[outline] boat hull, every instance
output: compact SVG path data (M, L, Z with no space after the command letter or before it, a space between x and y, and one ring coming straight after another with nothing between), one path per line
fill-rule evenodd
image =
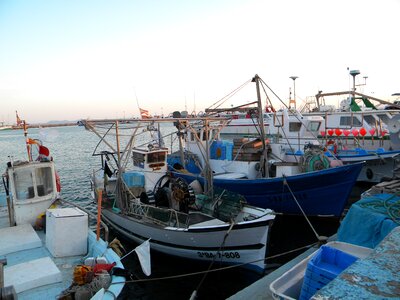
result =
M112 225L115 229L126 237L137 243L141 243L146 240L150 239L151 249L170 255L199 261L210 262L214 261L220 263L234 265L243 264L243 267L258 272L263 272L265 268L265 259L269 229L274 216L270 214L253 221L235 224L230 231L230 224L226 224L217 226L191 226L184 228L167 227L148 222L144 222L135 218L117 213L111 209L104 209L102 213L106 221Z
M213 183L214 185L240 194L244 196L249 204L259 207L268 208L280 213L298 215L302 214L296 200L306 214L312 216L331 216L340 217L344 209L353 186L362 168L364 163L360 162L343 166L285 177L273 178L264 178L251 180L247 179L220 179L214 178ZM198 179L204 185L204 178L198 175L176 172L172 172L174 176L184 178L188 183Z

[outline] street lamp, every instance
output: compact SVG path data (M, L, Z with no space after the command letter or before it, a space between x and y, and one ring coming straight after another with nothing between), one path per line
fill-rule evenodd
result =
M291 108L291 104L293 104L295 109L296 109L296 97L295 84L295 80L299 77L295 76L293 76L289 77L293 80L293 89L294 93L292 94L294 94L293 99L290 99L289 106L289 108Z

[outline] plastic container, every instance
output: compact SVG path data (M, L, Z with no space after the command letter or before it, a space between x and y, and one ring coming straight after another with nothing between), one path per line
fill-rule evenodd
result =
M215 141L211 144L210 151L210 159L227 160L232 160L233 158L233 151L234 143L231 141Z
M316 255L319 250L317 250L308 256L300 261L295 265L289 269L283 274L277 278L270 284L270 288L272 295L273 299L283 299L292 300L299 299L308 264L309 261ZM347 243L335 241L326 243L329 247L337 249L362 259L368 256L372 251L372 249L359 246ZM311 287L305 285L305 289L309 288L308 292L311 293Z
M224 141L224 145L226 150L226 155L225 159L231 161L233 158L233 151L234 143L231 141Z
M210 149L210 158L213 159L224 160L226 157L226 148L223 141L215 141L211 144Z
M88 224L88 217L87 213L80 210L80 209L73 207L75 208L67 208L47 209L46 214L46 246L51 254L55 257L65 257L79 255L85 255L87 252Z
M336 277L344 270L356 261L358 258L352 255L328 246L322 246L308 263L303 282L300 299L308 299L324 286L334 279Z
M122 176L123 179L129 188L138 187L144 187L145 183L145 179L143 174L139 172L129 171L130 172L125 172Z
M85 259L84 264L85 265L93 267L97 264L106 264L108 263L105 257L89 257Z

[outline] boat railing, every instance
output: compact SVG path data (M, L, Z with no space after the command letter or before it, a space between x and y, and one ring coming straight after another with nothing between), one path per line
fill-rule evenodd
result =
M141 217L163 226L171 226L181 228L187 228L189 223L189 217L187 214L179 212L173 209L163 208L136 202L132 201L129 207L128 214L137 217Z

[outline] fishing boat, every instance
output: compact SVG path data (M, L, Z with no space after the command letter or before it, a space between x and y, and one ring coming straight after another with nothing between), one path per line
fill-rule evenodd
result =
M375 150L368 150L361 148L335 150L331 144L326 151L321 150L320 153L324 155L330 161L334 161L339 160L346 165L355 163L364 162L364 164L357 178L357 182L361 182L378 183L385 179L394 177L399 168L400 150L387 151L383 148L379 148ZM295 161L301 160L305 152L301 150L294 152L288 151L285 156L288 161Z
M337 161L330 163L326 156L309 151L301 161L293 162L285 161L281 155L291 148L265 138L262 109L259 108L260 136L264 138L249 140L241 139L237 141L221 140L219 134L222 130L221 125L211 121L200 123L192 123L185 120L181 121L177 120L180 142L184 147L169 157L169 165L174 176L182 178L189 182L197 180L203 185L207 184L207 172L213 174L212 185L243 195L250 204L260 207L269 208L284 214L340 217L346 204L352 188L363 166L362 162L346 165L342 165ZM301 127L302 121L298 118L295 127L297 132ZM253 80L257 85L259 91L260 78L256 75ZM258 91L258 107L262 108L260 95Z
M2 121L0 124L0 131L3 130L7 130L12 129L12 126L10 125L4 124Z
M368 95L357 91L356 76L360 74L360 70L351 70L350 74L353 78L353 85L352 90L348 91L332 92L324 93L320 90L311 101L307 101L303 107L299 109L304 116L322 116L324 120L323 126L320 130L319 137L326 140L335 140L337 144L341 143L347 147L360 148L367 150L376 150L383 147L386 151L398 150L400 146L400 139L398 135L399 128L398 123L400 110L400 106L398 100L392 102ZM326 105L326 97L346 97L340 101L339 108L332 105Z
M11 158L7 165L7 169L2 177L6 195L0 198L0 234L1 238L0 249L0 278L2 299L54 299L63 297L67 299L88 299L96 294L96 299L114 299L120 294L125 282L125 277L114 275L106 270L124 268L119 256L115 252L107 241L108 235L106 231L104 240L100 235L100 224L99 222L97 235L89 227L89 219L91 213L70 203L66 206L58 204L60 185L56 170L48 148L42 145L40 141L31 139L27 137L26 142L28 153L28 161L18 161ZM37 159L32 158L37 154Z
M190 184L179 178L174 178L168 174L167 157L169 150L159 142L145 139L141 145L133 143L140 138L140 133L159 133L151 120L133 120L128 124L120 125L118 121L107 126L104 122L91 121L85 121L85 127L101 138L101 143L107 150L101 150L99 144L94 153L102 158L101 169L92 175L92 189L94 198L103 203L102 214L104 220L122 235L137 243L149 240L152 249L166 254L211 264L215 263L241 266L257 272L263 272L265 268L265 259L270 228L275 216L271 209L254 207L245 203L244 198L226 191L204 193L199 184ZM125 147L120 146L125 137ZM114 143L116 135L118 142Z
M355 82L352 91L332 93L325 93L319 92L315 97L315 105L308 99L304 105L297 110L293 107L288 107L281 101L287 109L277 111L270 102L265 107L262 112L265 135L269 140L271 146L272 154L277 156L280 160L290 162L299 162L304 154L304 147L311 145L319 145L326 149L322 152L331 162L339 160L345 164L366 161L356 181L363 182L377 183L385 178L392 177L398 166L398 155L400 151L400 119L398 101L389 102L357 92ZM208 113L228 118L229 122L220 132L220 139L255 138L260 137L260 125L261 115L255 107L249 106L258 102L254 101L245 105L229 108L211 108L204 110ZM325 104L325 97L340 96L349 96L342 101L339 108ZM377 103L386 107L380 107L372 103ZM357 71L350 73L356 75ZM296 101L292 99L289 103Z

